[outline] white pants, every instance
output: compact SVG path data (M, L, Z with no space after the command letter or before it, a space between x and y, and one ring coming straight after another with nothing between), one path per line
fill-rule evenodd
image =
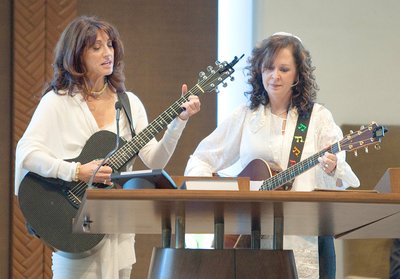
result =
M134 252L134 240L133 235L129 234L125 235L122 234L118 235L107 235L101 248L95 253L87 257L75 259L69 258L62 254L53 251L52 260L53 279L130 279L130 275L132 266L136 260Z
M96 279L101 278L101 271L90 271L92 270L86 271L75 271L67 273L60 270L53 270L53 279ZM131 277L131 269L123 269L119 271L119 279L130 279Z

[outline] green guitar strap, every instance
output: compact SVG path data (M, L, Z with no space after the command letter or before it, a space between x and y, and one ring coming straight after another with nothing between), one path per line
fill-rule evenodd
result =
M117 94L118 95L118 99L121 103L128 120L132 136L133 138L136 134L133 125L132 115L131 110L129 99L125 91Z

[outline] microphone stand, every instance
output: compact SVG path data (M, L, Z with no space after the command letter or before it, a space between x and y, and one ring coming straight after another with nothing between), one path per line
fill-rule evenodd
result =
M103 159L102 161L95 170L90 178L88 183L88 187L89 189L94 188L93 183L94 178L99 170L101 166L103 166L114 153L118 150L120 142L120 140L119 133L120 135L119 128L120 112L122 108L122 105L120 101L118 101L115 103L116 115L116 131L117 129L116 138L116 144L115 148L108 153Z

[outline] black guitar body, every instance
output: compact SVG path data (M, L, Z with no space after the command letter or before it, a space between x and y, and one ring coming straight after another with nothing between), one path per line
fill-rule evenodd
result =
M34 173L29 172L22 181L19 189L18 198L20 207L29 227L31 227L32 231L47 244L56 250L60 251L73 258L78 258L90 255L100 247L101 243L104 238L104 234L90 234L72 233L72 227L73 219L77 213L79 207L71 203L67 196L68 190L83 182L68 182L58 179L42 177ZM68 161L80 162L83 164L93 160L103 158L115 147L116 137L114 133L106 131L100 131L91 136L85 145L79 157ZM81 200L87 187L86 184L79 198Z

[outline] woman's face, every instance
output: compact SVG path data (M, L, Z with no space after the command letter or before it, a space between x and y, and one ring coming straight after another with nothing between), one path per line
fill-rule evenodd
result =
M94 84L99 80L104 80L104 77L109 75L113 73L114 53L114 49L112 43L107 34L103 31L99 30L97 33L96 41L93 45L86 48L83 53L83 63L85 67L86 71L86 76Z
M270 67L263 66L262 73L262 77L263 85L268 94L271 100L275 97L282 98L288 97L290 99L293 85L296 81L297 77L297 73L296 66L292 52L291 48L282 48L277 54L273 62Z

